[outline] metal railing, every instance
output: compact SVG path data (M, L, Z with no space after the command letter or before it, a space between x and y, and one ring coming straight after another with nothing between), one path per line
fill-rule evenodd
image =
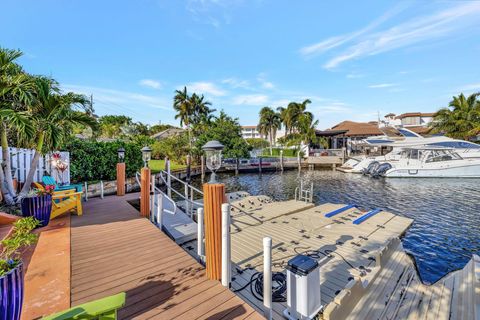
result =
M313 181L310 185L310 188L304 188L304 184L302 180L300 183L300 187L296 187L295 190L295 200L299 201L303 201L313 203Z
M180 179L173 175L167 171L161 169L159 177L167 188L167 194L171 195L171 191L185 201L185 212L191 219L196 208L203 208L203 203L194 200L197 193L200 198L203 198L203 192L195 187ZM172 187L172 180L177 181L182 187L183 185L183 190L177 190Z

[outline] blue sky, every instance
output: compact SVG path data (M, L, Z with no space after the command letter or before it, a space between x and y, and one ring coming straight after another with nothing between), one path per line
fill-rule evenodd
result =
M0 46L21 49L26 54L20 61L30 73L49 75L57 79L65 89L93 95L97 114L127 114L135 120L153 124L158 122L175 124L172 100L175 89L187 86L190 91L204 94L213 106L239 118L242 124L257 124L258 110L265 105L273 107L284 106L290 101L312 100L311 109L320 123L319 128L324 129L344 120L364 121L377 120L377 113L420 111L430 112L447 105L452 95L480 91L480 1L381 1L179 0L99 1L5 0L2 5L0 24Z

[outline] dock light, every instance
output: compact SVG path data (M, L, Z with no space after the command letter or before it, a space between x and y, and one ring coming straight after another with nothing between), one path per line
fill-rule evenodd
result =
M209 183L216 183L216 176L215 172L221 167L222 159L222 153L224 146L219 141L213 140L206 143L201 149L205 151L206 157L206 166L212 173Z
M144 167L146 168L148 167L148 163L151 159L151 157L152 149L147 146L146 146L141 149L142 153L142 157L144 162Z
M119 163L123 163L125 158L125 149L122 147L121 147L117 150Z

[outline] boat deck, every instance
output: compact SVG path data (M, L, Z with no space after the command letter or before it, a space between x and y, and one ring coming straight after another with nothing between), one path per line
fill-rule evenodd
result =
M412 259L405 252L399 238L414 221L382 210L357 225L352 222L366 213L355 208L348 209L329 218L325 214L346 206L338 204L324 204L316 207L299 201L272 202L267 196L252 196L233 202L231 211L232 221L231 234L233 291L248 285L254 274L263 269L263 237L272 237L272 263L275 272L284 272L288 260L299 254L306 254L318 259L321 269L320 289L323 308L322 319L425 319L425 315L439 319L478 319L480 288L480 261L473 260L462 270L449 275L434 285L428 286L421 283ZM237 294L259 311L263 311L263 302L255 298L248 286ZM286 302L273 302L273 319L284 319L282 313L287 307ZM195 246L189 246L193 255Z

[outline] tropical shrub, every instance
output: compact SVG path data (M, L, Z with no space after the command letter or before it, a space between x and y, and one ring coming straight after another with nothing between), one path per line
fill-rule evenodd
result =
M27 217L18 220L13 224L14 228L12 233L8 237L1 241L0 266L0 278L10 271L17 267L20 263L21 254L23 249L30 245L34 244L38 240L38 235L31 233L32 230L39 225L39 221L33 217Z
M72 182L103 180L112 180L116 179L116 165L118 162L118 149L122 146L125 150L126 173L127 177L132 177L143 165L142 155L140 150L143 146L142 144L120 141L108 142L101 142L90 140L73 139L61 148L70 153L70 170Z
M268 147L269 146L269 142L266 140L262 138L247 138L246 141L253 149L263 149Z
M168 137L156 142L152 144L152 159L163 159L167 156L178 163L184 163L185 158L189 151L189 139L187 133L182 133Z

